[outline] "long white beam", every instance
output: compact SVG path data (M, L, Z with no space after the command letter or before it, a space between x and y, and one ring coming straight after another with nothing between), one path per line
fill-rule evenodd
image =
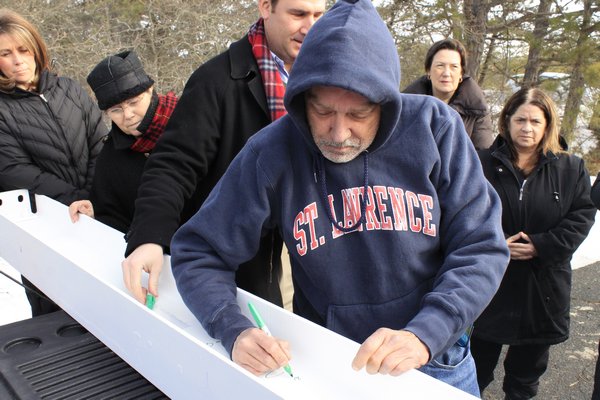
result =
M44 292L81 324L172 399L228 399L237 398L260 399L359 399L367 398L388 399L406 398L415 399L474 399L469 395L417 371L410 371L397 378L352 371L351 362L358 348L358 344L239 289L238 302L243 312L250 317L246 304L251 300L258 309L274 335L290 341L294 379L281 372L265 376L255 377L232 362L220 343L210 338L184 304L176 289L167 256L159 287L160 295L152 311L137 302L129 295L122 282L121 263L125 247L123 234L85 216L76 224L70 223L67 207L44 196L36 196L33 208L26 190L0 193L0 255Z

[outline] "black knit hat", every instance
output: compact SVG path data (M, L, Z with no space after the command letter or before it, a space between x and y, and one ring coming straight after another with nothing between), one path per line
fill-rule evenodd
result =
M94 92L97 99L99 108L104 110L135 96L139 95L153 85L154 81L147 75L135 51L131 50L120 53L103 59L90 73L87 78L88 83Z

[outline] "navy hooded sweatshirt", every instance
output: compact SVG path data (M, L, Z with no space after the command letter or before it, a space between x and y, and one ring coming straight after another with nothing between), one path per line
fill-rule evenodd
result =
M395 44L385 25L369 1L340 1L309 30L291 73L284 101L289 114L263 129L249 140L195 216L178 230L171 243L173 272L182 298L210 335L220 340L230 353L237 335L254 324L241 314L236 302L235 269L256 254L263 233L278 228L290 253L294 286L294 312L360 343L381 327L409 330L425 343L434 358L452 345L488 304L499 285L508 262L508 252L502 232L500 201L483 175L478 158L458 114L433 97L399 94L400 66ZM324 159L311 137L305 113L304 91L316 85L333 86L353 91L381 105L380 127L370 149L349 162L337 164ZM345 227L360 225L344 233L334 227L332 218Z

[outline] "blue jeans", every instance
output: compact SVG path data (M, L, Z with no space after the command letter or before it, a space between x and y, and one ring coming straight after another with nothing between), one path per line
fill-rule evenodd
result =
M444 382L461 390L479 398L480 396L474 360L471 354L469 346L463 347L456 344L418 370L434 378Z

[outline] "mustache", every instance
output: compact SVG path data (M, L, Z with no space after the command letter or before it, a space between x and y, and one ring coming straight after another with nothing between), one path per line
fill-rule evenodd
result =
M316 145L338 148L350 147L353 148L358 148L360 144L357 140L348 139L342 142L338 142L323 140L319 140Z

